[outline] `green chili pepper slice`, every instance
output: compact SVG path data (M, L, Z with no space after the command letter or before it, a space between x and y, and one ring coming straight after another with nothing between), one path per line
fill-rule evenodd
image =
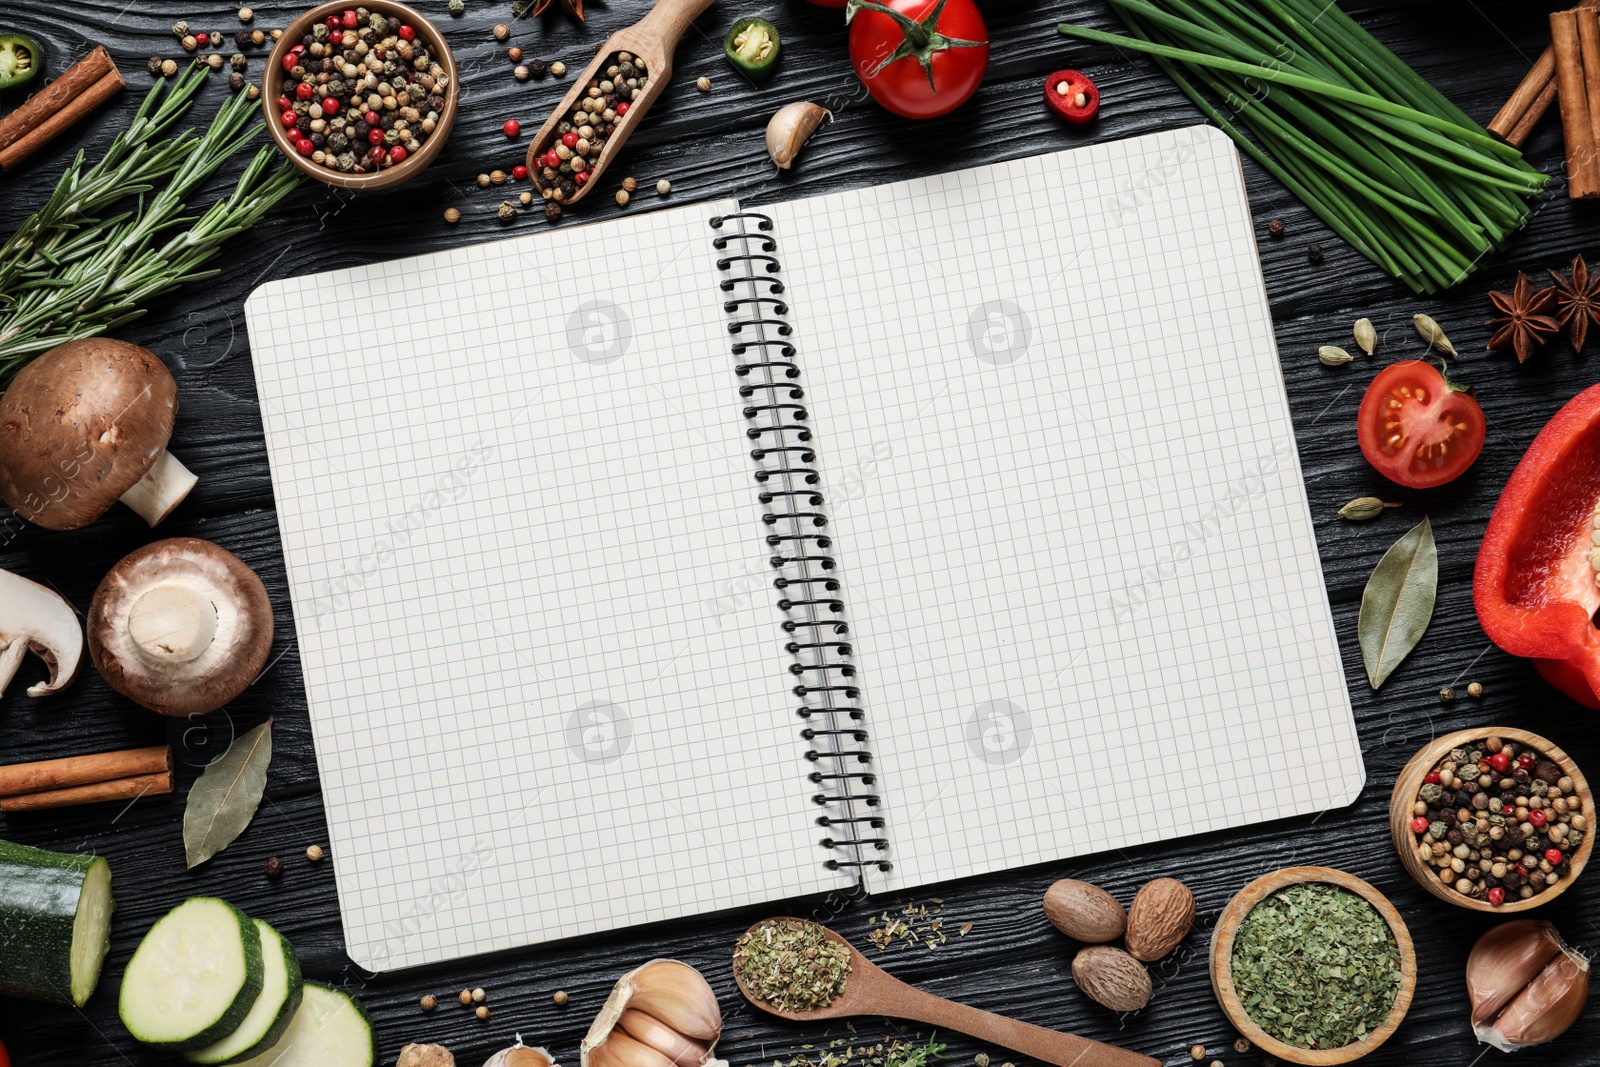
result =
M37 77L43 65L43 51L35 40L20 33L0 33L0 91L25 85Z
M734 67L751 79L760 80L768 77L775 71L780 52L779 34L772 24L760 18L744 17L737 20L725 38L724 49L726 57Z

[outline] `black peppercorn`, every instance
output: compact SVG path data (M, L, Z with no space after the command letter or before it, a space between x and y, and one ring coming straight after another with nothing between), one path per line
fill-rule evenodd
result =
M1508 868L1506 873L1501 880L1503 885L1509 889L1519 888L1522 878L1514 866Z
M1542 780L1548 784L1557 782L1562 776L1560 768L1552 762L1547 760L1542 760L1537 762L1533 772L1536 779Z
M1480 787L1476 781L1470 780L1462 783L1457 793L1462 794L1470 797L1480 791Z
M547 62L541 59L536 58L529 61L527 65L534 77L541 78L547 73L548 67Z
M229 74L229 83L230 89L234 92L238 92L244 89L245 85L245 79L243 74L236 71Z
M1269 221L1268 226L1268 231L1271 237L1276 238L1282 238L1286 228L1284 220L1275 218Z
M553 221L559 218L561 214L561 209L559 204L552 200L545 203L545 214L547 219Z
M1309 261L1314 264L1320 264L1324 259L1324 252L1320 244L1313 244L1308 247L1307 253Z
M275 879L283 874L284 866L282 862L277 856L270 857L265 861L264 868L267 877Z
M1446 836L1446 840L1453 846L1462 844L1464 839L1462 833L1458 830L1449 830Z
M1480 792L1472 797L1471 806L1476 810L1481 811L1486 810L1489 806L1489 797L1485 794Z

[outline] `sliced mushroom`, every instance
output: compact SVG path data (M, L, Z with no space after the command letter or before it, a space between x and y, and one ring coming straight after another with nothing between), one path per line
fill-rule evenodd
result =
M26 691L30 697L42 696L65 689L75 678L82 660L83 632L76 613L69 602L51 589L8 571L0 570L0 695L4 692L16 674L26 654L31 651L49 666L49 679L29 687Z
M173 538L152 543L123 558L98 586L88 613L88 649L99 672L116 691L150 709L171 716L202 714L221 707L245 689L263 671L272 641L273 619L270 601L262 582L244 562L216 544L195 538Z
M162 521L196 484L196 477L166 451L177 408L177 386L165 365L146 349L104 337L66 343L39 356L20 372L0 398L0 495L22 518L51 530L76 530L96 520L120 498L152 526Z

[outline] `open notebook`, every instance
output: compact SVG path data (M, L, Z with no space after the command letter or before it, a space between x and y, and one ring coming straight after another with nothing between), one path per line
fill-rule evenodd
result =
M1234 149L1219 133L1199 127L758 209L713 202L261 286L246 309L349 955L379 970L864 883L876 892L1319 810L1351 801L1365 780ZM324 319L330 290L347 310L334 335L310 338L300 324Z

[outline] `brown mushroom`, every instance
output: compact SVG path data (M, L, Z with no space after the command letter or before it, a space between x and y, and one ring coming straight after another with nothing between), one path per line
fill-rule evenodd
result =
M91 656L102 677L118 692L153 711L174 716L202 714L221 707L245 689L263 671L272 641L273 619L270 601L262 582L244 562L216 544L195 538L173 538L152 543L124 557L107 575L95 592L88 614L88 643Z
M177 388L171 373L151 352L136 346L102 337L66 343L37 357L19 373L0 398L0 497L26 520L51 530L74 530L94 522L120 498L153 526L165 518L196 484L196 477L166 451L177 407Z
M42 696L65 689L75 678L82 659L83 637L77 614L68 601L51 589L8 571L0 570L0 695L16 675L26 653L32 652L45 662L49 669L48 680L31 685L26 691L30 697Z

